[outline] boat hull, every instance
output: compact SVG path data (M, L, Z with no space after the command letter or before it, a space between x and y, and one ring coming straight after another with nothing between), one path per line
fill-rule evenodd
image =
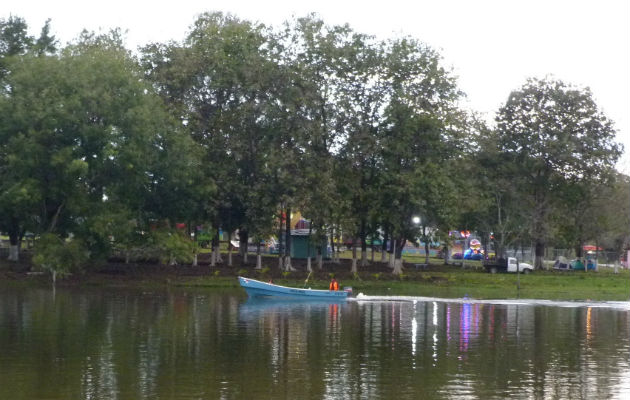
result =
M331 300L339 301L347 298L349 292L341 291L319 290L287 287L264 282L248 278L239 277L239 283L246 291L250 297L281 297L295 299Z

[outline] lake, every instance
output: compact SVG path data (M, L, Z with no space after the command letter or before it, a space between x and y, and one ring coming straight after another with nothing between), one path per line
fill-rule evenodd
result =
M0 293L0 399L420 399L589 399L628 398L630 394L630 305L626 303L476 302L471 300L405 299L384 301L372 298L338 304L249 300L241 290L194 289L146 290L90 288L70 289L1 288Z

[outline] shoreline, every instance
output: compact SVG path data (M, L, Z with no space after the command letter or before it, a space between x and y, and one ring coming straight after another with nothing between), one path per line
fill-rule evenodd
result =
M68 287L191 288L238 288L237 276L241 275L256 279L266 280L271 279L276 283L288 286L326 289L332 273L342 286L351 286L355 296L360 293L372 296L418 296L451 299L465 298L482 300L495 299L520 299L582 301L627 301L630 297L630 272L624 269L615 275L612 270L592 271L537 271L528 275L506 274L489 274L478 268L464 269L458 266L438 264L431 264L425 268L416 269L413 263L405 263L402 276L394 276L386 263L375 262L366 267L358 267L357 277L351 273L351 260L344 259L338 264L326 262L320 271L313 262L313 271L307 281L308 274L304 260L291 260L296 271L286 272L279 270L276 257L263 257L263 270L255 270L255 263L242 264L239 256L234 256L232 268L224 263L212 268L202 259L197 267L189 265L170 266L152 263L140 263L126 264L115 260L88 267L82 272L57 280L56 287ZM16 287L47 287L52 284L50 273L32 272L28 261L13 263L2 260L0 264L0 284Z

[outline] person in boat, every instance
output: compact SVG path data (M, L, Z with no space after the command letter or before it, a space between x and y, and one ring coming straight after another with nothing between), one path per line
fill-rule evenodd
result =
M333 277L331 280L329 287L329 290L334 291L338 291L339 289L339 285L335 278Z

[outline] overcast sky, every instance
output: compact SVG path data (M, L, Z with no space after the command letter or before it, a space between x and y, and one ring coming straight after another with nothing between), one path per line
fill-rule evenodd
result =
M446 65L452 67L467 97L466 106L487 115L490 120L512 90L520 88L528 77L543 77L550 74L568 83L590 87L597 103L607 116L615 122L619 140L630 154L630 0L390 0L386 1L324 0L305 2L286 0L181 0L168 2L141 0L114 0L94 2L83 0L4 0L0 6L0 17L4 18L13 15L25 18L35 36L46 19L51 18L52 31L63 43L76 37L83 28L96 31L119 27L127 31L127 45L131 48L155 41L181 40L197 15L205 11L221 11L233 13L238 17L276 26L293 16L302 16L315 11L329 24L348 23L357 31L383 38L411 35L440 51ZM630 172L630 157L626 154L619 166L626 173Z

